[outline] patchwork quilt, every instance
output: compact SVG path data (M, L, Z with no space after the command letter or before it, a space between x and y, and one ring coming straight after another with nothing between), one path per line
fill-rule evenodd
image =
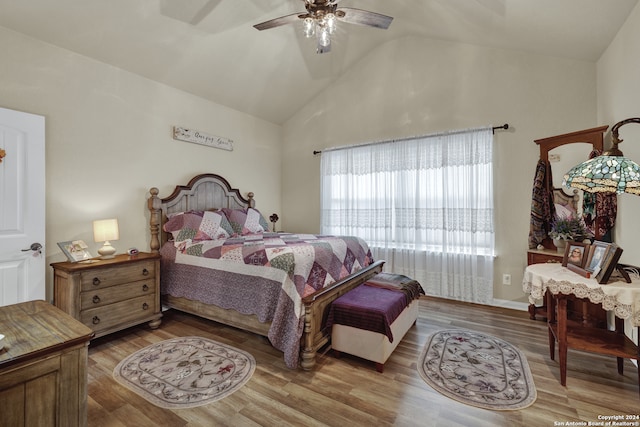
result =
M365 240L350 236L329 236L264 232L225 239L181 242L177 248L170 242L160 250L163 257L161 279L163 293L195 300L248 314L255 314L261 322L271 322L268 336L273 346L284 352L285 362L290 369L298 366L300 343L304 325L302 299L307 296L373 263L371 252Z

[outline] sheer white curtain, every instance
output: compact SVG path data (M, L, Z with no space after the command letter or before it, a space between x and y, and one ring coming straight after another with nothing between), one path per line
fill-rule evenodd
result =
M375 143L323 151L321 159L321 234L357 235L369 242L375 259L387 261L384 270L413 277L420 282L428 295L480 303L491 303L493 296L493 267L494 245L492 162L493 144L492 127L452 132L385 143Z

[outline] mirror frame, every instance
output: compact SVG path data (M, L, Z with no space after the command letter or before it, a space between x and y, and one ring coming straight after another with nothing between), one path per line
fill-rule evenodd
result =
M592 149L600 152L604 152L604 134L608 128L607 125L597 127L535 140L533 141L539 146L540 152L540 159L549 164L549 153L552 149L569 144L578 143L586 143L592 145ZM548 236L543 242L544 248L552 249L556 247ZM548 191L555 196L555 189L552 182L547 181ZM603 236L594 236L596 240ZM558 189L562 192L562 188Z

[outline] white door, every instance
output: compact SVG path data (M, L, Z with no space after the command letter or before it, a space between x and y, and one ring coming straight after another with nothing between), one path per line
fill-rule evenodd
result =
M0 306L38 299L46 299L45 276L45 118L41 116L0 108L0 207Z

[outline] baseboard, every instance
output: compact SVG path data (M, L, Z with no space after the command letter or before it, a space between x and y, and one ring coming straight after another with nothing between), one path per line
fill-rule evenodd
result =
M498 299L494 299L489 305L505 308L517 310L522 311L528 311L529 303L507 300Z
M502 308L511 309L519 311L528 311L529 303L508 300L498 299L494 299L489 302L484 302L482 303L478 302L466 301L443 297L430 295L425 295L426 298L435 299L433 300L441 299L449 301L456 302L464 304L474 304L498 307Z

